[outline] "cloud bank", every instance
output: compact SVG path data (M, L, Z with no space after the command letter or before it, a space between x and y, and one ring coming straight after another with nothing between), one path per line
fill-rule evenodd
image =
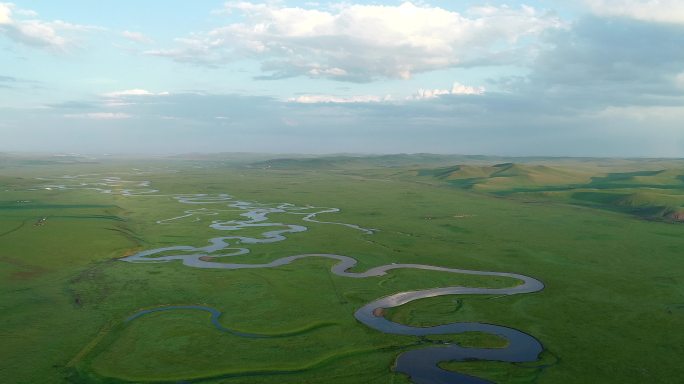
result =
M625 17L645 21L672 23L677 23L684 24L684 3L680 0L586 0L584 1L595 14L603 16L612 16Z

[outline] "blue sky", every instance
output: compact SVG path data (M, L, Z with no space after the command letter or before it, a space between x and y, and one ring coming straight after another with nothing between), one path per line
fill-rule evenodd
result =
M0 151L37 151L91 153L274 152L324 153L347 152L372 153L423 152L508 155L684 157L684 2L676 0L488 1L380 1L376 2L230 1L177 2L173 1L64 1L56 2L34 1L0 2Z

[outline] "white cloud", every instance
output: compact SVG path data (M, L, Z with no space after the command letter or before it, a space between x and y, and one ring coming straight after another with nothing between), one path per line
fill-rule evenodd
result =
M440 96L450 94L450 90L440 89L434 89L432 90L428 89L424 89L420 88L415 95L409 97L408 99L420 100L421 99L431 99L436 98Z
M639 20L672 23L684 23L684 2L680 0L583 0L594 13L604 16L614 16L627 17Z
M333 103L366 103L387 101L392 98L389 96L382 97L380 96L370 95L348 96L317 95L304 95L293 98L287 100L289 101L304 104Z
M128 119L132 117L132 115L126 113L98 112L92 113L70 114L62 115L67 118L87 119L102 120L115 120Z
M11 14L12 16L12 7L10 4L6 3L0 3L0 25L10 24L12 21Z
M480 87L466 86L456 82L453 85L451 90L443 89L419 89L417 93L413 95L408 98L410 100L421 100L438 98L438 97L446 95L481 95L485 94L485 88L481 86Z
M168 95L168 92L164 92L156 93L143 89L127 89L129 90L114 91L103 94L103 96L110 98L118 98L130 96L149 96L164 95Z
M45 21L37 19L18 19L13 17L13 13L22 16L36 17L37 15L34 11L17 9L15 5L11 3L0 3L0 33L19 43L33 46L46 47L59 51L63 51L77 40L73 35L74 32L81 32L99 29L95 27L68 23L60 20L49 21Z
M397 6L352 4L342 3L328 10L282 6L275 3L233 2L225 4L225 11L242 20L202 33L198 33L177 40L178 46L172 49L150 50L146 54L173 58L174 60L215 66L238 57L262 60L264 70L271 73L271 77L308 76L354 81L368 81L377 78L408 78L417 73L457 66L465 66L477 63L499 64L518 60L511 52L530 43L522 37L534 36L549 28L561 28L564 24L558 17L526 6L515 8L504 6L473 7L464 14L426 5L405 2Z
M675 78L675 83L679 89L684 89L684 72L680 72Z
M366 103L396 102L401 100L412 101L434 99L446 95L485 95L485 88L481 87L465 86L455 81L451 89L420 89L413 95L403 98L396 98L389 94L384 96L370 95L337 96L333 95L303 95L289 99L286 101L304 104L324 104L328 103L335 104Z
M126 30L121 33L122 36L127 39L138 43L146 44L150 44L154 42L151 38L142 33L129 31Z
M123 107L136 104L136 100L139 101L141 97L159 96L168 96L170 92L153 92L143 89L135 88L137 89L131 89L109 92L101 95L104 99L104 105L108 107Z
M485 88L481 86L479 87L466 86L456 82L452 87L451 94L456 95L456 94L465 95L481 95L485 93Z

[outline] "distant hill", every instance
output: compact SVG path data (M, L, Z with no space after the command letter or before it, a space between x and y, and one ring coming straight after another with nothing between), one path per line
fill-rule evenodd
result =
M585 161L551 161L545 164L533 163L513 163L509 162L486 165L463 164L444 167L422 169L418 171L418 176L442 181L456 187L503 196L530 200L553 201L625 212L645 218L672 221L684 221L684 163L680 160L631 160L609 159L591 162Z
M481 162L488 161L490 158L483 156L449 155L425 154L392 154L390 155L379 155L357 156L349 155L327 156L323 156L311 158L275 158L263 161L254 162L250 164L251 167L260 168L283 169L339 169L362 168L387 167L416 167L437 166L445 164L451 164L462 161L475 162Z
M30 154L0 153L0 167L11 166L28 166L45 165L68 164L95 164L99 162L93 157L77 154Z
M496 156L474 155L416 153L410 154L362 155L345 154L320 156L306 155L272 156L268 159L252 162L248 166L258 168L287 169L357 169L383 167L397 167L414 168L423 170L429 167L446 167L441 170L447 172L454 163L468 164L457 166L467 170L467 166L486 168L492 164L510 162L515 160L515 165L549 161L561 163L568 162L573 164L590 163L596 159L588 158L557 158L535 157L519 157L513 158Z
M580 165L568 167L512 163L508 162L491 165L473 165L467 164L435 169L418 171L421 176L431 175L437 178L465 187L480 190L494 191L525 187L577 184L590 182L595 172Z

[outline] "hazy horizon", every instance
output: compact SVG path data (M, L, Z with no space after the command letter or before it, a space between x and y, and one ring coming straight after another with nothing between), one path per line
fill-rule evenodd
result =
M569 160L655 160L673 161L684 160L684 157L669 156L582 156L560 155L516 155L494 154L443 153L433 152L389 152L385 153L379 152L374 153L368 152L331 152L327 153L285 152L248 152L230 151L216 152L138 153L131 152L107 153L31 151L0 151L0 155L5 155L23 157L79 157L97 159L143 159L148 158L161 159L191 157L218 157L223 156L248 157L252 156L270 160L281 159L309 159L338 157L359 158L365 158L395 156L421 156L479 158L496 160L501 159L510 159Z

